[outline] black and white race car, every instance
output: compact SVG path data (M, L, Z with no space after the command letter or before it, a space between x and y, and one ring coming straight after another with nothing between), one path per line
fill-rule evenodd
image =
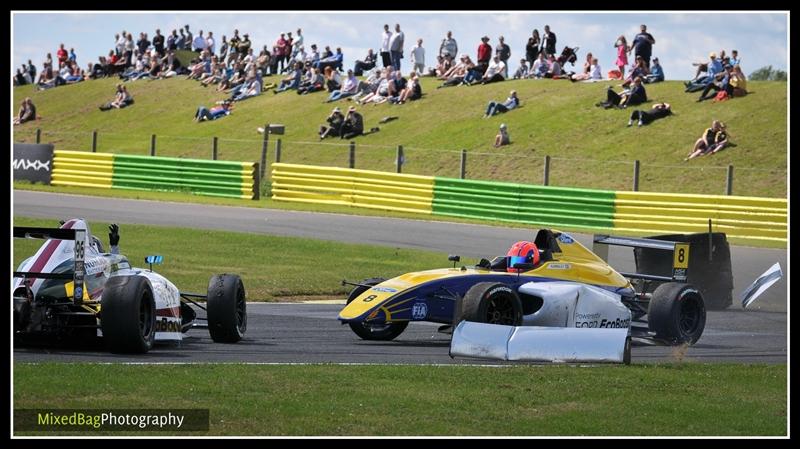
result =
M245 290L240 277L234 274L221 274L210 277L207 294L197 294L182 292L164 276L152 271L152 264L160 264L163 256L149 256L144 259L151 269L133 268L127 258L119 253L117 226L111 225L111 252L105 252L102 243L91 234L87 221L80 219L69 219L58 228L14 227L14 238L47 239L35 254L21 263L14 275L13 291L14 333L17 340L35 337L62 339L69 338L102 338L112 352L145 353L157 342L179 342L191 328L207 328L214 342L233 343L242 339L247 325ZM196 309L205 310L206 318L198 316Z

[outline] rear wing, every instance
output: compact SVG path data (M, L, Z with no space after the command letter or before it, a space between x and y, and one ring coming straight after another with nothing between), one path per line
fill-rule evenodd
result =
M44 228L38 227L22 227L16 226L12 229L14 238L70 240L74 240L74 261L75 265L73 274L65 273L20 272L14 271L13 274L14 278L35 279L63 279L74 281L73 298L74 304L82 303L85 272L85 241L87 230L83 229Z
M645 248L661 250L672 252L672 277L656 275L635 273L620 273L623 277L666 282L677 281L686 282L688 277L689 257L690 244L685 242L677 242L644 238L637 238L621 237L605 235L594 235L592 251L606 262L608 261L608 245L638 248Z

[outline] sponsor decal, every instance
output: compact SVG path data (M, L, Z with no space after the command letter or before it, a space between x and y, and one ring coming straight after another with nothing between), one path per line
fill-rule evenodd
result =
M371 290L379 292L394 293L398 291L398 290L393 288L387 287L379 287L375 286L377 287L372 287Z
M422 302L416 302L412 307L412 318L416 320L422 320L426 318L428 311L427 304Z
M575 321L575 328L626 328L630 327L630 319L623 319L617 318L613 320L604 319L600 320L580 321Z
M574 243L574 239L569 235L565 233L561 233L558 237L559 241L566 244L570 244Z
M16 170L32 170L36 171L43 170L49 172L50 170L50 161L31 160L25 159L15 159L12 167Z
M566 270L571 268L571 264L567 263L551 263L547 265L548 270L549 269L558 270Z
M81 286L77 286L74 290L74 298L78 299L82 299L83 294L83 290Z
M166 317L160 317L156 320L155 331L158 332L181 332L180 325L178 320L174 318L170 319Z

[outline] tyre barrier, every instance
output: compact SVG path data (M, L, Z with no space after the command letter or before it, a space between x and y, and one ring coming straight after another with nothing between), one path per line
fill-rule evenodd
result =
M258 199L258 192L256 164L251 162L235 162L117 154L59 150L54 152L53 172L51 184L56 185L137 190L170 191L183 191L200 195L247 199Z
M643 235L708 232L710 218L713 232L721 232L744 243L759 241L787 242L787 200L774 198L615 191L533 185L424 176L365 170L278 163L272 165L272 198L276 200L341 205L408 212L514 222L543 226Z

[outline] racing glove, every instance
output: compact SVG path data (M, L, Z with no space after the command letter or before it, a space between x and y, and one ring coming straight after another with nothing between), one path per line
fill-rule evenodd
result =
M117 224L111 224L109 227L109 242L112 247L118 245L119 241L119 228Z

